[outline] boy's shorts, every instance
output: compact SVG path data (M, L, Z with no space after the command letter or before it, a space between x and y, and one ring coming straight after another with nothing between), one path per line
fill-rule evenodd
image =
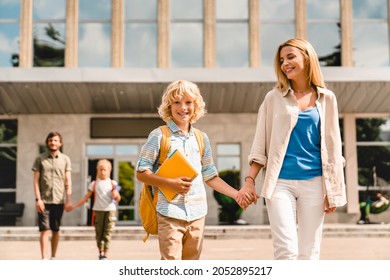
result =
M61 222L62 217L64 209L64 204L45 204L45 209L42 213L38 213L38 219L39 231L51 230L54 232L58 232L60 228Z

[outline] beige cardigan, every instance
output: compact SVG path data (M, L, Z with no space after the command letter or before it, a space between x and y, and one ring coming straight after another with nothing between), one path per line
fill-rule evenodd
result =
M257 125L251 151L248 157L249 163L256 162L263 166L260 172L261 185L262 187L261 196L270 199L274 191L288 145L291 133L298 120L299 110L297 102L294 97L291 89L281 93L278 89L272 89L266 96L259 109L257 121ZM332 91L317 87L318 96L316 103L320 116L321 122L321 144L322 176L324 193L327 197L329 203L329 207L338 207L346 204L346 199L344 177L344 170L345 161L342 155L342 144L340 134L338 113L336 97Z

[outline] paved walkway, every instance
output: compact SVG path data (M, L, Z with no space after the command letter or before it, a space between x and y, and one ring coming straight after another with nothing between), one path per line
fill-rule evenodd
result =
M321 258L323 260L390 260L390 238L379 238L377 237L365 238L332 237L323 239ZM206 260L273 260L271 239L205 239L201 259ZM145 243L140 240L113 240L110 252L110 259L115 260L158 260L159 256L158 243L156 238L152 237ZM57 259L62 260L97 260L97 250L94 240L61 240L58 248ZM0 260L36 260L40 259L39 246L39 241L11 241L0 241L1 254L0 255Z

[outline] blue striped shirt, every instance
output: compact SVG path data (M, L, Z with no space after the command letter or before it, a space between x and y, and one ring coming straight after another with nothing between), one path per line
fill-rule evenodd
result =
M170 203L160 191L158 193L158 202L156 208L157 212L165 216L188 221L192 221L206 216L207 212L207 200L205 186L204 182L219 175L213 161L210 143L207 135L203 132L205 148L203 158L201 159L199 148L192 126L188 135L186 137L172 120L167 124L171 133L169 155L176 149L182 153L199 174L192 182L191 190L185 195L177 195ZM141 150L138 162L137 161L136 171L141 171L150 170L155 172L158 168L160 145L162 134L161 129L157 128L150 133L148 138Z

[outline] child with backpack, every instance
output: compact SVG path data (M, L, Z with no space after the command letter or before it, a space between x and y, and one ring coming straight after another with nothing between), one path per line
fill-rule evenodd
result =
M162 102L158 109L160 117L165 121L170 132L170 143L168 155L178 150L199 174L191 181L190 177L165 178L155 174L160 164L159 159L163 131L159 128L154 129L150 134L140 153L136 168L138 180L156 188L158 197L156 207L157 213L159 247L162 260L196 260L200 258L204 233L205 219L207 212L207 200L204 182L213 189L237 200L238 191L221 179L213 162L211 149L209 140L206 134L202 132L204 143L199 144L195 132L195 128L191 125L205 114L205 104L198 88L194 83L180 79L168 85L162 97ZM158 188L159 187L169 187L177 194L170 202ZM244 200L240 200L240 206L246 208L254 199L248 193ZM200 145L204 145L204 153L200 153Z
M116 181L110 179L110 176L112 168L111 162L105 159L103 159L98 161L97 166L97 177L95 181L91 182L88 188L88 193L81 199L70 207L67 211L71 211L85 203L94 194L93 215L93 221L95 229L96 241L99 252L99 260L103 260L107 259L110 245L111 236L116 220L116 212L117 204L121 199L118 188L119 187Z

